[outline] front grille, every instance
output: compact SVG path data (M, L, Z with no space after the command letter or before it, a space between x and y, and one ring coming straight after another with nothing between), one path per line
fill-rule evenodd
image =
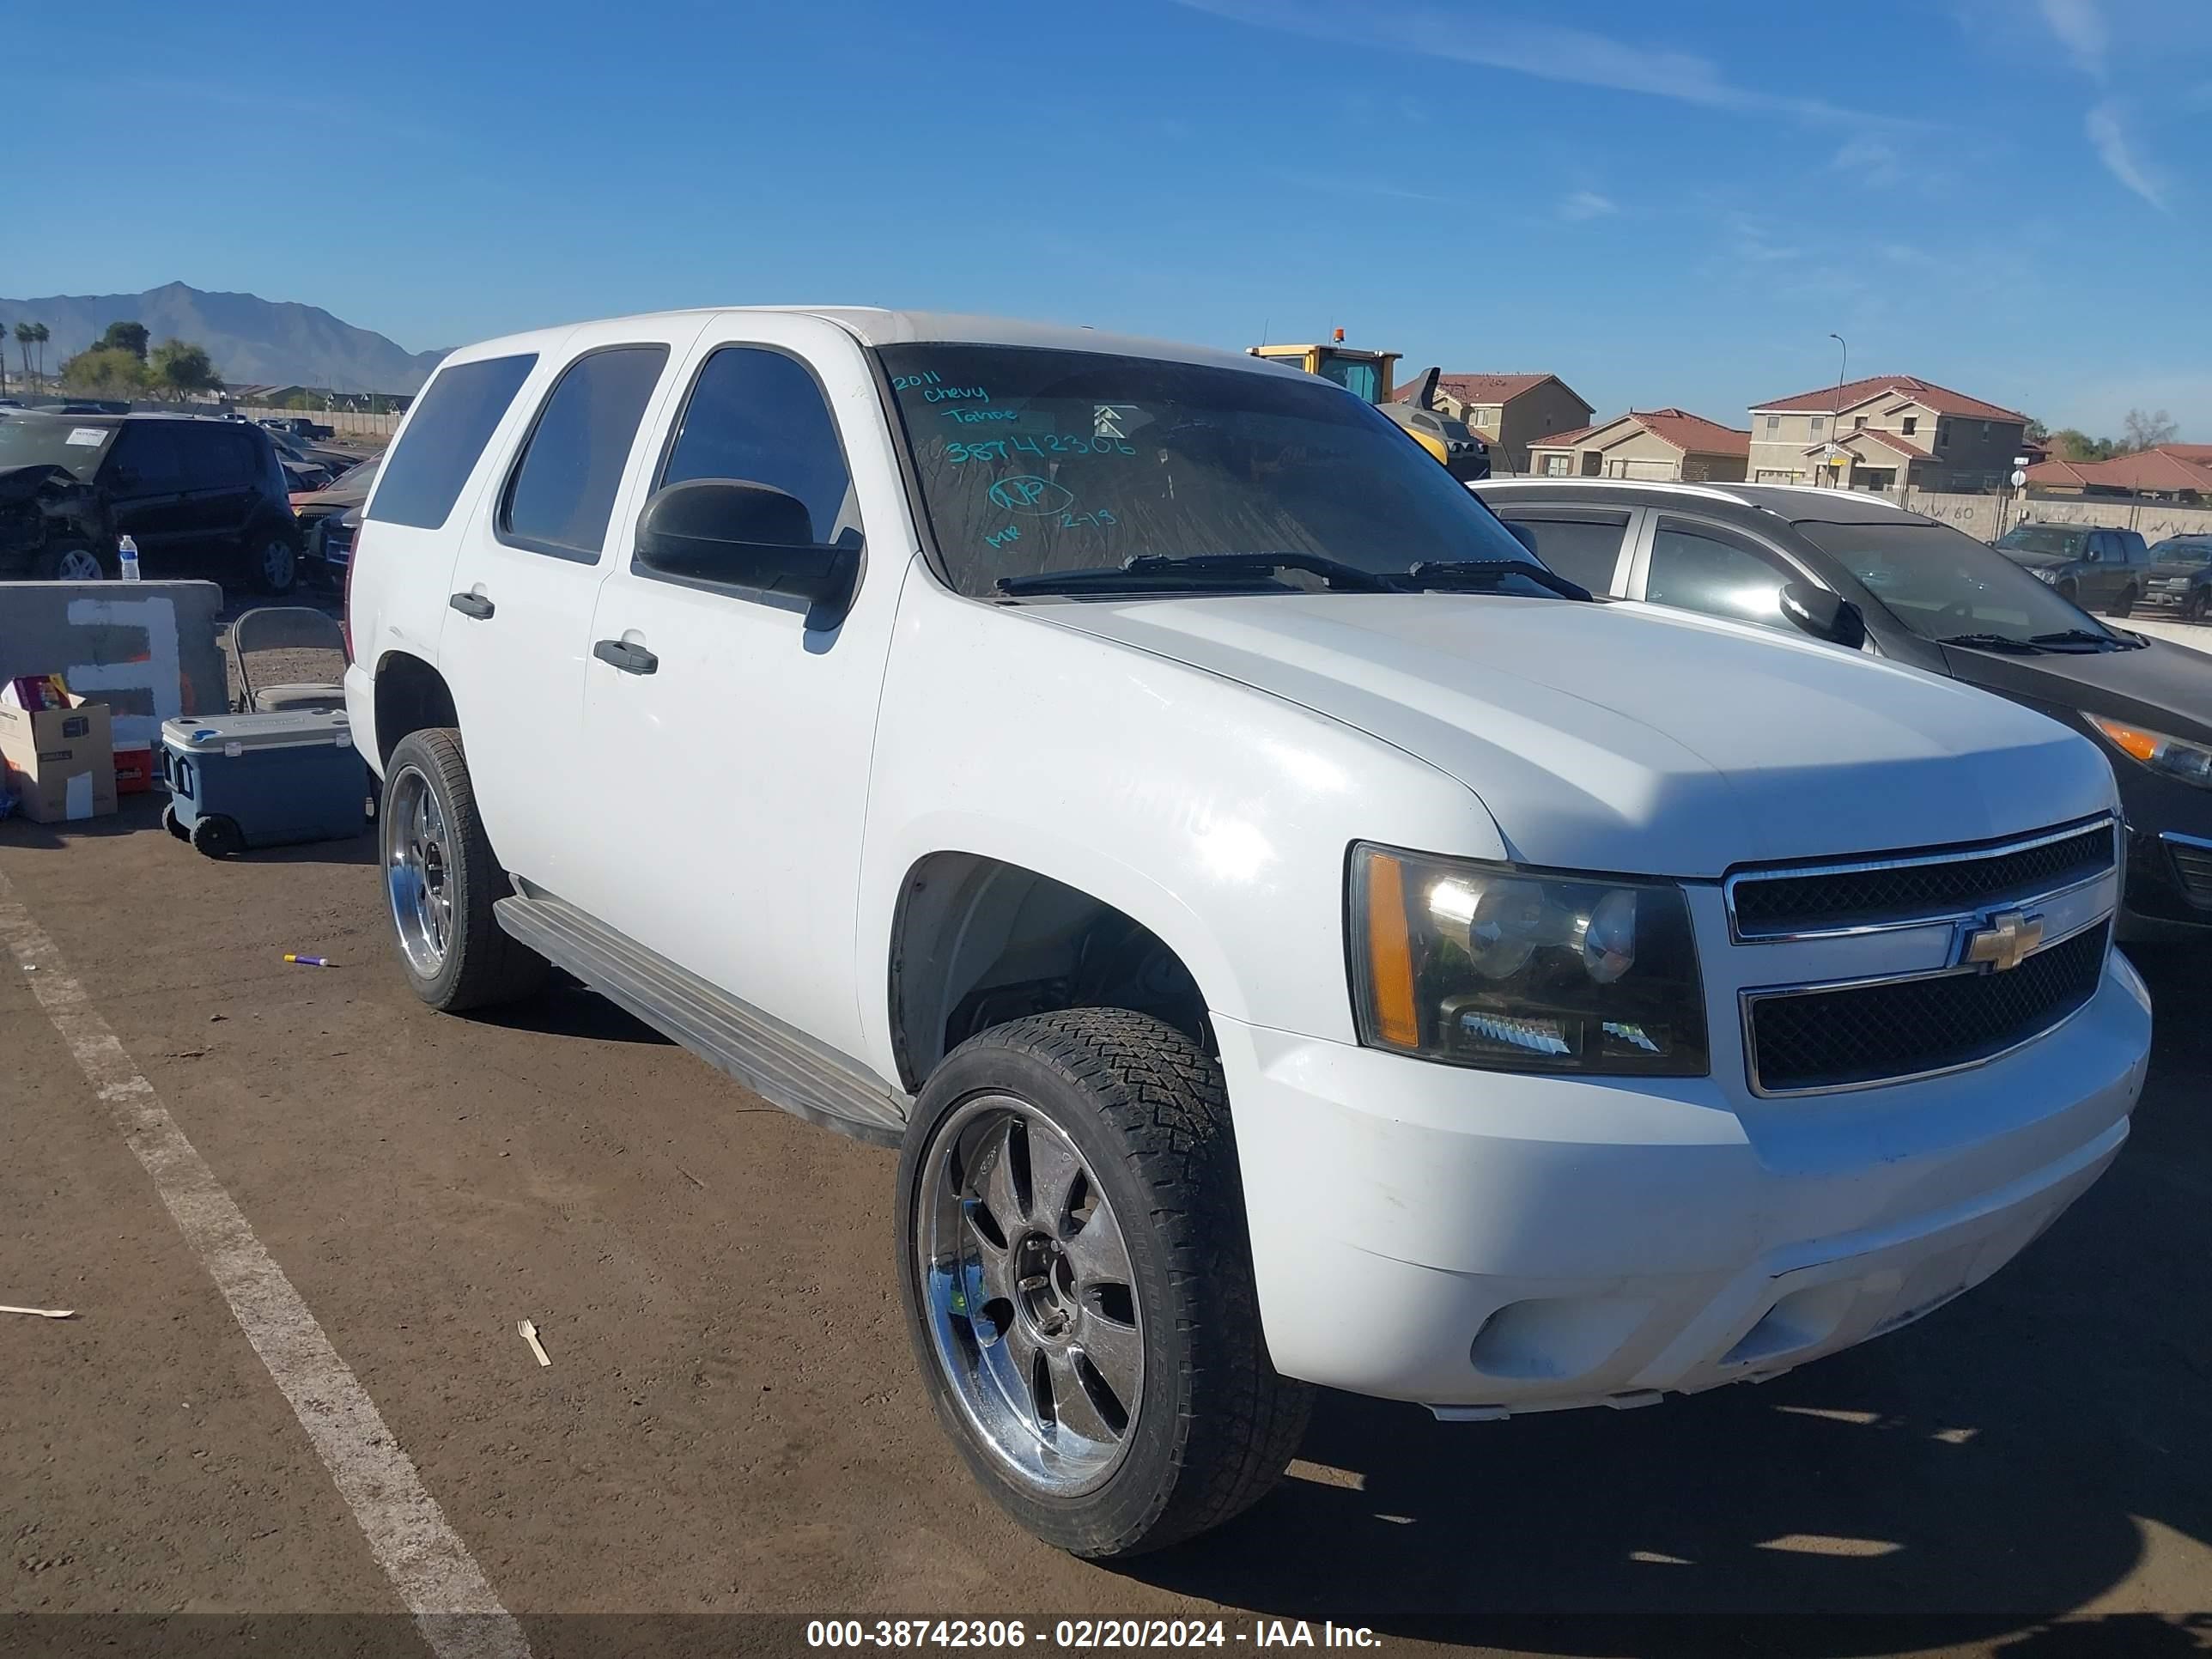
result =
M1910 855L1825 868L1744 872L1729 882L1733 923L1739 939L1770 939L1951 918L1997 907L2007 901L2056 891L2100 875L2114 863L2115 841L2112 825L2106 822L2077 830L2058 832L2036 840Z
M1750 998L1753 1087L1763 1095L1847 1088L1965 1066L1987 1060L2046 1031L2086 1004L2098 988L2106 957L2108 926L2103 923L2026 958L2010 972L1971 970L1834 989Z
M2196 902L2212 904L2212 848L2202 848L2175 842L2168 842L2176 870L2182 884L2191 899Z

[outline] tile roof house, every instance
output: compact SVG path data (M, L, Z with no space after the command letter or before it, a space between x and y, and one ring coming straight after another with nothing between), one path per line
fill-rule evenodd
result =
M1440 375L1433 402L1437 408L1462 420L1481 435L1491 447L1493 469L1500 472L1525 472L1530 465L1528 451L1532 440L1590 419L1594 408L1554 375L1545 374L1447 374ZM1420 374L1409 375L1397 393L1404 402L1419 388Z
M1538 476L1607 477L1698 483L1744 482L1751 434L1674 407L1650 410L1632 410L1607 422L1548 435L1530 444L1531 468Z
M1806 483L1822 480L1864 489L1892 490L1903 484L1929 490L1974 491L2002 489L2026 444L2026 416L1911 375L1881 375L1766 401L1752 408L1749 470L1751 482Z
M2212 447L2173 445L2097 462L2051 459L2027 470L2028 485L2048 492L2112 495L2147 496L2191 504L2212 502ZM2191 450L2205 456L2202 462L2186 459Z

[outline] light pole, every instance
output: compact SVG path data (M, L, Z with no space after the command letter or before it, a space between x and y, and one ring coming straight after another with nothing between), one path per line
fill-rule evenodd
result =
M1838 342L1841 349L1838 374L1833 401L1828 443L1832 451L1838 446L1838 431L1839 428L1841 395L1847 375L1848 355L1848 343L1841 335L1832 331L1827 337ZM1832 466L1829 470L1832 474L1834 470Z

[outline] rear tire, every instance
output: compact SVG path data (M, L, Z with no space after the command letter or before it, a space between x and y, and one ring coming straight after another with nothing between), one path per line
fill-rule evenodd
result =
M458 730L425 727L402 738L391 757L378 816L387 902L403 970L418 997L434 1008L454 1013L522 1000L543 987L550 964L501 929L493 914L493 903L513 890L480 823Z
M1261 1331L1230 1115L1218 1063L1167 1024L1128 1011L1089 1007L1026 1018L981 1032L950 1054L922 1090L902 1151L897 1210L901 1292L911 1339L940 1421L977 1480L1018 1522L1044 1541L1085 1558L1121 1557L1171 1546L1231 1520L1267 1493L1297 1449L1310 1412L1312 1389L1273 1370Z
M2192 594L2183 611L2184 620L2202 624L2207 620L2208 608L2212 608L2212 590L2200 588Z
M2122 590L2112 604L2108 612L2112 617L2124 618L2130 616L2137 595L2136 588L2131 585Z

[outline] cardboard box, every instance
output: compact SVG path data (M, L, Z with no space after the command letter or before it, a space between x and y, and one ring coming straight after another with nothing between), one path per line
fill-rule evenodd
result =
M0 769L4 769L6 787L16 799L15 811L34 823L59 823L101 816L117 811L116 775L110 712L106 705L70 696L68 707L33 712L0 702Z

